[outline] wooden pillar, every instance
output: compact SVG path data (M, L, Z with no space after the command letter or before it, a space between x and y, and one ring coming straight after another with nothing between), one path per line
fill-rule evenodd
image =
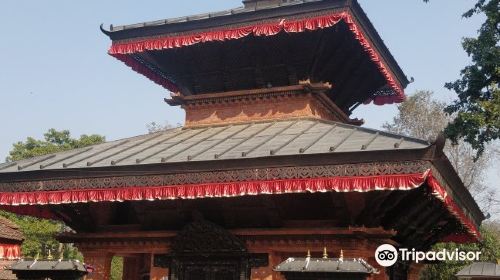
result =
M140 279L139 270L140 269L139 264L140 261L138 257L124 257L123 270L123 280L138 280Z
M151 254L132 254L123 256L124 261L123 266L123 280L151 280L151 269L152 265L151 260Z
M91 251L81 251L84 257L84 262L94 268L93 272L87 275L86 280L110 280L110 272L111 266L112 254L107 252Z

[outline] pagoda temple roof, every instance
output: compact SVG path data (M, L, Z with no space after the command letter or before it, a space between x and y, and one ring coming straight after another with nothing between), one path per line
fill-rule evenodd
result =
M404 88L410 83L357 1L353 0L296 0L292 1L270 1L269 4L244 7L217 12L120 26L110 26L110 30L100 29L113 40L109 53L136 71L172 92L182 92L186 95L257 88L262 88L269 84L275 86L294 85L299 80L310 78L315 81L331 82L334 86L331 97L346 113L364 102L373 102L379 105L401 102L405 99ZM203 62L191 63L199 57L204 58ZM350 57L349 62L342 62L344 57ZM185 51L171 51L186 48L190 49Z
M444 136L433 143L399 135L326 120L301 118L283 120L171 129L151 134L134 137L0 165L0 203L2 208L15 213L51 217L49 213L42 213L40 209L29 207L34 205L82 203L91 201L100 202L206 198L211 197L237 197L251 195L314 192L368 192L378 190L413 190L422 186L446 206L446 211L460 223L460 232L465 231L467 235L453 234L448 241L463 242L480 236L478 227L485 217L443 153Z
M140 165L200 161L214 161L232 159L244 159L313 154L321 154L358 153L374 151L388 151L422 149L429 147L430 143L418 139L337 122L311 119L298 119L283 121L271 121L190 128L176 128L154 133L105 143L79 149L57 153L9 163L0 164L0 173L5 173L44 170L62 170L66 169Z

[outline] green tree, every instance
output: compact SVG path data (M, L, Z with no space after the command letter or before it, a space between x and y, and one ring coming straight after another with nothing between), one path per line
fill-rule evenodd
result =
M68 228L62 222L48 220L25 216L21 216L10 213L4 211L0 211L0 215L4 216L19 226L25 237L22 247L23 254L28 257L34 257L47 258L50 250L52 256L56 258L60 256L59 251L63 253L64 258L83 259L75 248L70 245L59 243L54 237ZM58 131L54 129L50 129L44 135L44 140L39 140L29 137L23 142L15 143L7 158L7 161L15 161L37 156L68 150L79 148L101 143L105 141L105 137L98 135L83 135L76 139L72 138L68 130Z
M392 121L384 124L383 128L391 132L401 134L431 141L435 140L439 133L442 133L448 124L454 118L444 111L447 105L445 102L438 101L433 98L434 93L429 91L418 91L408 97L406 101L398 105L398 114L394 117ZM488 187L485 181L490 164L496 155L489 149L478 158L476 156L476 152L469 143L460 140L455 144L447 143L444 150L450 161L465 185L485 212L491 212L497 202L495 198L495 189Z
M123 257L115 256L112 259L110 272L111 280L121 280L123 277L123 267L124 261Z
M25 239L22 245L22 252L25 257L32 257L47 258L50 250L50 253L54 258L58 258L62 255L64 259L82 259L82 257L73 246L65 244L61 244L54 238L57 234L63 231L65 227L62 223L55 221L25 216L21 216L0 210L0 215L7 218L18 225L23 233Z
M459 99L445 109L448 113L456 115L456 119L448 125L445 132L448 137L455 142L462 139L471 144L472 147L478 151L478 155L484 152L486 144L500 138L500 91L499 87L500 75L500 0L478 0L475 6L464 14L463 17L469 18L477 14L484 14L486 19L479 30L477 38L463 38L462 46L473 62L460 71L460 79L446 84L445 87L457 93Z
M67 130L58 131L54 129L49 129L47 133L44 134L44 140L40 140L30 137L27 138L24 142L22 141L15 143L7 158L7 161L15 161L24 159L53 153L68 150L80 148L101 143L105 141L105 137L98 135L81 135L79 139L72 138L70 132Z

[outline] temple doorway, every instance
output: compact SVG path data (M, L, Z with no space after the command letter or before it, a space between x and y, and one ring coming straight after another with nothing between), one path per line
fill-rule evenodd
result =
M256 266L267 265L267 254L252 254L248 253L245 244L239 239L228 231L208 221L202 219L198 219L184 228L175 238L172 244L172 250L170 254L166 255L159 255L155 256L155 266L157 266L169 268L169 280L245 280L250 279L251 268Z

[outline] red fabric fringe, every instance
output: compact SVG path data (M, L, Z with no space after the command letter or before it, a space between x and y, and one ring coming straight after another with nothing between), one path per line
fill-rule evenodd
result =
M365 192L379 190L408 190L416 188L423 184L426 178L426 174L407 174L403 175L393 175L358 177L342 177L299 179L293 179L221 183L215 183L146 187L136 187L101 189L87 189L73 190L0 193L0 205L37 205L99 202L154 200L177 199L192 199L216 197L235 197L249 195L295 193L314 192L326 192L330 191L343 192Z
M6 244L0 244L0 260L17 260L21 258L21 250L20 245Z
M212 31L183 35L143 39L130 42L113 42L109 52L109 54L124 62L130 67L147 77L158 84L173 92L178 91L177 87L170 81L144 66L139 66L137 61L128 55L140 52L184 47L200 43L240 39L251 35L256 36L273 36L283 31L289 33L295 33L327 28L332 27L342 20L347 24L352 32L381 72L384 76L389 86L393 89L396 94L395 96L375 96L373 102L378 105L395 103L399 103L405 100L404 92L402 87L396 80L393 75L383 62L378 53L371 45L361 30L354 21L351 15L347 12L342 12L310 18L295 20L282 19L271 22L248 26L234 28L230 29L228 28Z
M129 67L133 70L145 76L152 81L157 84L167 89L172 92L177 92L179 91L176 85L169 80L159 75L147 67L143 64L139 62L129 55L121 54L113 54L114 57L123 62Z
M31 206L38 205L98 202L119 202L124 201L192 199L222 197L235 197L251 195L272 194L330 192L361 192L395 190L409 190L417 188L427 182L433 194L445 204L447 208L463 225L470 235L470 241L477 241L480 237L480 233L470 217L465 214L433 176L430 170L422 174L387 175L379 176L351 177L339 177L258 181L223 183L215 183L146 187L133 187L109 189L89 189L54 191L20 192L0 193L0 205L11 206L11 212L18 212L12 206L26 205Z

